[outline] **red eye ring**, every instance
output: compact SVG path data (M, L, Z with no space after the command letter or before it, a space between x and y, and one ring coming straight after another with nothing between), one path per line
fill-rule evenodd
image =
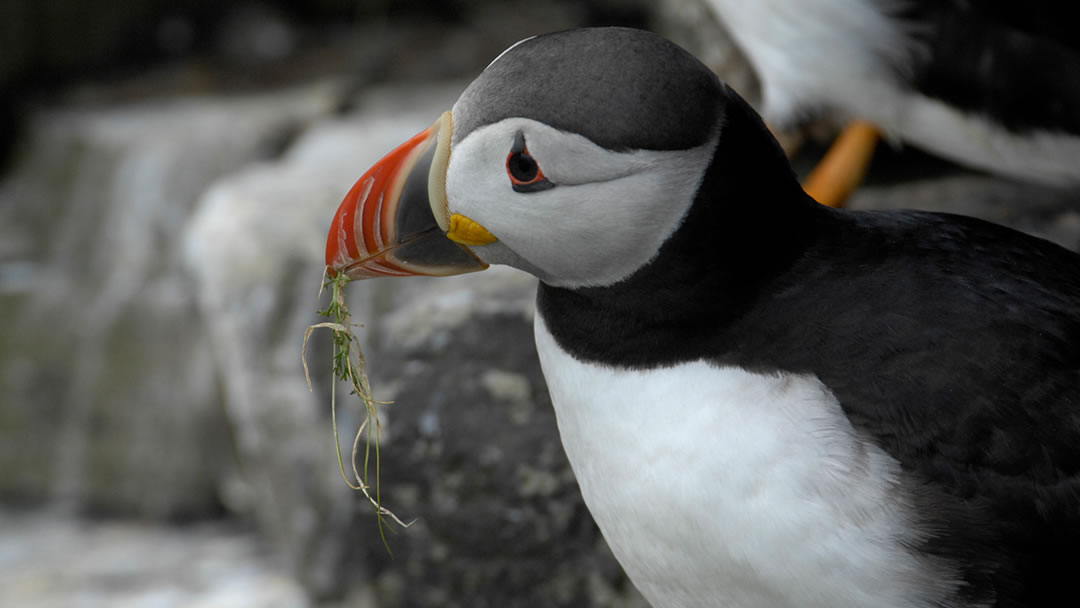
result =
M517 152L513 151L509 153L506 161L507 171L513 185L526 185L535 183L542 180L547 180L539 166L529 153L527 149Z
M513 189L517 192L533 192L551 188L555 186L547 179L539 165L529 152L525 144L523 133L518 132L515 137L514 143L506 159L506 169Z

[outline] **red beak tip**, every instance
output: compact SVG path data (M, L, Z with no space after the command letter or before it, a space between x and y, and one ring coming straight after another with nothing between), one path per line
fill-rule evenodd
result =
M429 195L432 170L445 171L445 166L433 165L438 149L448 154L448 113L435 124L396 148L371 167L350 189L334 215L327 237L325 255L326 275L332 279L343 275L352 280L382 277L419 275L440 276L480 270L485 266L467 250L465 254L450 239L441 239ZM411 210L401 217L411 218L407 228L398 225L402 207ZM415 171L417 177L411 183L411 195L405 196L406 184Z

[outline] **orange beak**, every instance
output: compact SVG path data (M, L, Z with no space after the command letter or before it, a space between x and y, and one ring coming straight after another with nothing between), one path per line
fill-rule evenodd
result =
M446 173L453 122L450 112L446 112L431 127L415 136L388 154L367 171L353 186L335 213L328 236L326 251L326 264L332 277L341 272L351 279L417 275L443 276L483 270L488 266L476 257L468 247L450 240L446 235L450 223L445 188Z

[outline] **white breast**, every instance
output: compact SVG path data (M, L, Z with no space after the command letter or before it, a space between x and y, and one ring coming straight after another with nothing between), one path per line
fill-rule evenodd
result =
M899 484L899 464L870 442L861 440L828 390L815 377L791 375L766 376L700 362L646 371L631 371L578 361L558 346L538 313L534 324L537 347L558 420L561 439L591 513L627 574L655 608L737 607L806 608L949 606L941 601L957 588L947 569L905 549L903 543L919 540L909 522L910 509Z

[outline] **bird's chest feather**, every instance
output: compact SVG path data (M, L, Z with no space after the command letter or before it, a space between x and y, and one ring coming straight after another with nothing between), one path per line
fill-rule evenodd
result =
M948 570L906 549L920 540L903 487L899 464L873 444L860 438L827 388L812 376L764 375L697 362L650 370L627 370L579 361L559 347L538 313L535 330L538 351L557 416L561 438L588 507L627 574L656 608L826 606L946 606L955 587Z

